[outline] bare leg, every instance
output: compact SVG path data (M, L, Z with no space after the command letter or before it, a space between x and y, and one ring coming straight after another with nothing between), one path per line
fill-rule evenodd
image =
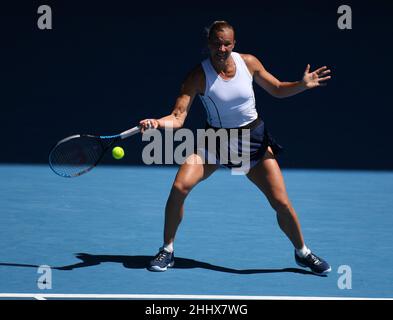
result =
M264 193L272 207L276 211L278 223L282 230L290 240L296 249L299 249L303 247L304 243L300 225L297 215L289 200L285 186L284 180L281 171L270 147L269 147L261 161L248 172L247 177Z
M193 153L188 159L179 169L174 182L168 199L166 204L165 213L164 238L164 243L169 244L174 242L177 229L183 217L184 211L183 205L186 198L194 186L195 186L200 182L209 177L218 167L218 165L212 164L202 164L201 158L197 155Z

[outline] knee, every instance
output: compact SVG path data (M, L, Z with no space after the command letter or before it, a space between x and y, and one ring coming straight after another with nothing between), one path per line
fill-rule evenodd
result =
M275 198L270 200L270 203L272 207L277 213L278 214L286 214L291 212L292 208L292 206L288 198L284 197L284 198L277 197Z
M185 183L181 181L175 181L172 187L171 194L172 195L180 196L185 197L188 195L192 188L192 187Z

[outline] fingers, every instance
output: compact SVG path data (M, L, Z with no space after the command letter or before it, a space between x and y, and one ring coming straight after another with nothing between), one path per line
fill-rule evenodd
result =
M142 134L145 130L151 129L155 129L158 128L158 121L155 119L146 119L141 121L140 121L139 125L140 125Z
M327 84L325 81L329 80L332 77L330 76L326 76L328 77L319 78L315 81L314 86L315 87L319 87L319 86L323 87L328 85Z
M332 71L325 66L322 67L313 72L316 76L317 79L314 79L318 82L318 86L324 86L328 85L324 82L331 79L331 76L329 75L331 72Z
M319 75L320 73L327 69L327 66L324 66L314 71L316 73ZM330 73L330 70L329 71Z
M140 123L141 131L143 133L147 130L151 128L151 123L150 119L144 119L146 120L142 120Z
M317 75L320 76L324 76L330 73L332 71L330 70L326 70L321 72Z
M309 73L310 68L310 64L307 64L305 71L305 73Z
M319 78L319 81L325 81L331 79L331 76L326 76L328 77Z

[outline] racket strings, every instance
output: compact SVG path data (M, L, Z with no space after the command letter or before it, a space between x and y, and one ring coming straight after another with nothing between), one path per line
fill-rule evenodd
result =
M80 136L63 142L56 146L52 151L50 155L50 164L52 169L58 174L65 177L72 177L77 176L93 168L101 158L108 145L107 143L103 143L100 139L88 136Z

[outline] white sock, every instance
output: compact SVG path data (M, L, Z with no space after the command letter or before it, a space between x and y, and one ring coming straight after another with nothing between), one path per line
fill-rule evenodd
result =
M174 251L173 244L174 243L166 244L164 243L162 247L165 251L172 253Z
M304 246L300 249L296 249L296 252L299 257L303 258L307 256L311 251L306 245L302 245Z

